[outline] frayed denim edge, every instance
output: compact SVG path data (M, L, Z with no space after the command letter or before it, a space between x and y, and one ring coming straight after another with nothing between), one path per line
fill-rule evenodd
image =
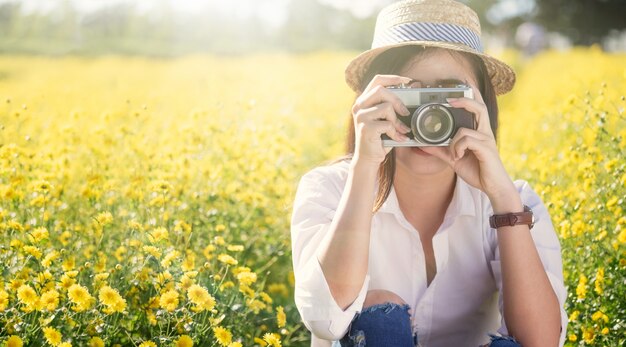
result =
M384 313L388 313L397 308L401 308L407 311L407 313L410 308L411 307L407 304L400 304L389 302L384 302L386 303L371 305L373 306L369 306L361 311L356 315L360 314L377 311L382 309L386 312Z
M506 340L514 342L520 345L521 347L521 345L514 337L510 336L501 335L497 335L489 333L488 335L490 336L491 340L491 342L499 340Z

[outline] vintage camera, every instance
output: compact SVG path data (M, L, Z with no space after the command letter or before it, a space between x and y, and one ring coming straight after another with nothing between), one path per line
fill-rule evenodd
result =
M441 87L413 88L402 85L387 87L392 93L399 97L412 114L408 116L397 116L401 121L411 128L411 132L407 133L408 141L400 142L391 139L383 133L383 146L419 147L426 146L447 146L460 127L474 129L478 128L473 114L462 108L454 108L446 102L446 98L458 98L462 97L473 98L473 91L469 86L460 84L453 87Z

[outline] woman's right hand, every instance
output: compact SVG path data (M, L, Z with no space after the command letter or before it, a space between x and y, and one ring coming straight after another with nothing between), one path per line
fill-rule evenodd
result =
M398 97L385 87L404 83L409 84L411 78L394 75L376 75L370 82L362 93L356 100L352 108L352 113L355 129L355 148L354 159L360 162L367 163L378 167L392 147L384 147L381 136L385 134L395 141L402 142L409 139L405 134L411 131L396 115L407 116L411 113Z

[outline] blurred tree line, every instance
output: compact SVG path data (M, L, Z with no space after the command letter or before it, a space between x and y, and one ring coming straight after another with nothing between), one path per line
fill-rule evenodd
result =
M233 54L266 50L283 50L299 52L320 49L352 49L361 50L369 47L375 24L375 13L365 18L356 17L350 12L313 0L292 0L288 3L287 16L282 25L271 25L258 14L243 18L234 19L210 10L193 13L185 13L174 9L175 1L154 0L155 5L148 11L138 11L136 6L129 2L114 2L90 12L79 11L70 0L57 1L57 6L48 12L23 11L23 4L16 0L0 1L0 53L66 54L97 54L112 53L169 56L198 52ZM626 29L626 0L464 0L482 16L483 31L496 33L511 41L516 27L522 22L532 20L550 30L562 32L576 44L589 44L597 42L611 30ZM533 10L496 21L487 14L498 14L498 4L518 1L534 1Z

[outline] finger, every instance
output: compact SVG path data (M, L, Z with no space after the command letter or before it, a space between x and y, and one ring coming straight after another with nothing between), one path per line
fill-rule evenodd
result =
M469 136L465 136L454 145L454 147L451 147L451 151L454 158L457 161L461 159L465 156L467 150L470 150L476 157L480 161L485 161L489 153L490 149L485 142Z
M391 104L386 102L387 103L382 103L370 108L366 109L359 110L355 117L355 123L362 123L369 122L377 120L387 120L392 122L397 131L406 134L412 130L400 120L397 116Z
M492 140L492 138L485 134L475 130L466 128L460 128L450 142L449 146L454 147L459 141L465 137L471 137L481 141L487 141ZM495 147L495 140L493 144Z
M395 126L394 126L393 122L385 120L379 120L371 123L371 127L375 133L369 139L373 141L380 141L382 135L385 134L395 141L399 142L403 142L409 139L407 136L396 130Z
M399 97L385 87L383 86L377 86L372 89L364 93L358 98L353 107L353 114L355 114L359 109L368 108L376 105L382 103L387 102L391 104L393 108L396 113L407 117L410 113L406 106L404 105Z
M450 105L455 108L462 108L472 113L476 118L477 126L477 130L486 134L490 134L493 138L493 133L491 129L490 124L489 116L487 108L485 104L479 101L473 99L465 98L448 98L447 100Z
M363 91L365 93L370 90L377 86L388 87L386 86L398 85L404 83L408 83L413 80L411 78L397 75L375 75Z

